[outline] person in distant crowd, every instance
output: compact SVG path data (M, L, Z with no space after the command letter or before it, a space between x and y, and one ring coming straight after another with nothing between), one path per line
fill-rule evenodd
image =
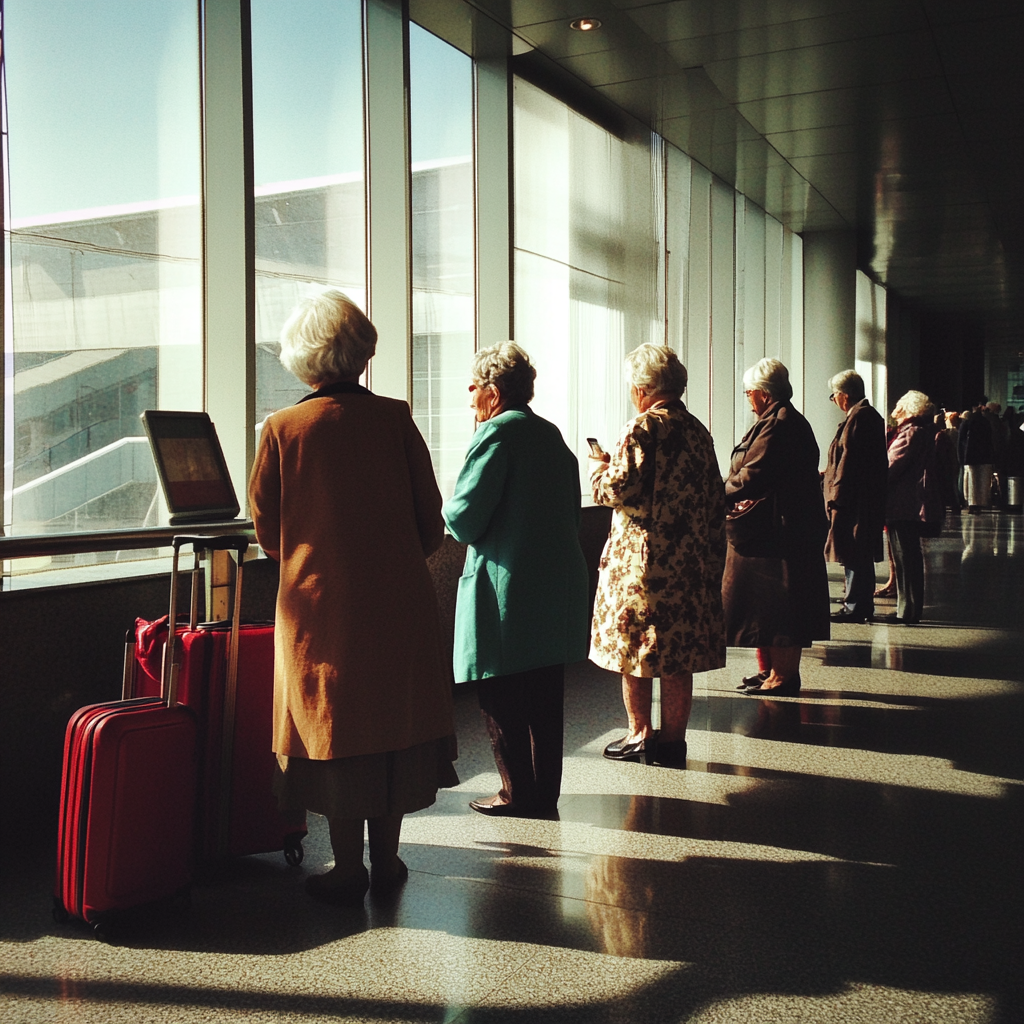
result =
M1007 444L1006 463L1007 485L1006 502L1011 511L1020 512L1024 495L1024 428L1024 417L1012 406L1008 406L1004 418L1007 431Z
M842 563L845 571L844 605L831 617L834 622L863 623L872 617L874 609L875 563L884 558L885 489L888 469L884 419L867 401L863 379L853 370L845 370L830 378L831 399L845 415L830 446L823 481L823 495L830 526L825 548L826 561Z
M993 447L993 479L994 503L1001 507L1006 504L1006 478L1007 474L1006 461L1008 438L1008 432L1006 423L1000 416L1001 404L992 400L984 407L983 414L991 427Z
M897 432L888 450L888 482L886 506L886 523L894 558L897 592L897 609L894 615L882 617L883 621L910 624L919 624L924 608L924 569L921 542L922 522L935 522L937 490L929 485L928 474L935 478L935 430L932 406L928 396L919 391L913 390L902 395L891 414L897 424Z
M940 411L934 416L935 434L935 456L938 492L942 507L958 515L960 510L958 492L958 478L959 464L955 441L951 439L950 433L946 428L946 418L944 413Z
M991 506L991 492L995 450L991 426L983 411L983 405L963 415L958 438L958 454L960 463L964 466L964 489L968 512L972 514Z
M955 510L958 514L962 510L965 504L964 491L964 468L960 458L958 443L961 420L961 414L954 410L945 412L945 432L950 442L957 464L956 490L957 504Z
M726 650L722 608L722 579L725 559L724 490L713 442L707 428L688 411L682 400L688 373L671 348L648 343L633 350L626 358L631 400L639 415L627 423L612 453L592 453L591 485L595 503L614 509L611 531L602 556L594 613L590 659L601 667L620 673L628 727L627 735L605 747L605 758L684 769L687 756L686 732L692 704L693 674L725 666ZM654 730L651 715L653 677L661 681L661 729Z
M470 801L470 808L484 815L555 818L562 778L564 666L587 657L589 575L578 537L581 509L579 465L556 426L530 410L536 373L525 350L510 341L479 351L472 361L470 395L477 426L452 496L443 506L444 520L455 539L468 545L464 572L458 584L454 649L455 682L476 681L479 703L488 731L502 787L496 795Z
M787 368L777 359L765 358L746 371L743 378L745 393L757 419L734 449L726 482L728 552L723 587L727 645L757 648L758 674L744 679L739 688L754 695L795 696L801 688L800 663L803 648L830 636L828 581L823 551L828 531L818 472L819 450L810 425L791 403L792 391Z
M280 768L274 787L282 808L305 809L327 816L336 866L305 881L308 893L320 901L347 906L360 906L367 891L385 897L403 884L409 872L397 854L403 815L433 804L438 787L458 784L450 677L446 668L436 595L425 559L444 541L441 501L428 450L406 403L374 395L357 383L376 347L377 331L345 294L332 288L299 303L281 332L281 363L314 391L265 421L248 489L257 539L268 556L280 562L275 641L273 744ZM364 823L369 836L370 875L363 864Z

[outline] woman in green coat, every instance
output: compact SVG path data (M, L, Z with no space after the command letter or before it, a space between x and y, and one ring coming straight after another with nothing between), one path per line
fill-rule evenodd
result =
M586 658L588 646L588 573L578 538L580 491L577 460L554 425L530 411L536 373L525 351L510 341L478 352L472 365L471 403L478 425L453 495L443 508L444 521L455 539L469 545L457 597L454 660L456 682L476 680L482 714L486 722L502 784L496 796L470 802L472 809L491 815L551 817L556 811L561 784L564 665Z

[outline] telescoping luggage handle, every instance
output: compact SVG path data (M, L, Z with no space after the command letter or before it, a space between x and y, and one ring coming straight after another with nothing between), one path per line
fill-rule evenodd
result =
M237 552L236 574L225 701L225 753L229 753L234 734L227 736L228 728L233 725L238 655L238 631L240 619L242 563L244 554L250 543L247 536L239 534L220 535L176 535L172 539L173 554L168 619L168 640L165 648L161 676L161 698L172 708L177 702L177 690L180 661L177 650L176 622L177 618L177 587L179 571L179 554L182 546L193 545L192 584L190 606L190 629L194 630L198 623L198 587L201 555L205 551L232 550Z

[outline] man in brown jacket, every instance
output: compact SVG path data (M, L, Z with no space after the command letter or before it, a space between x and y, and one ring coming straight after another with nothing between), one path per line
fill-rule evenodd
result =
M846 588L843 607L831 616L832 621L862 623L873 617L875 580L874 563L883 558L883 528L885 520L887 465L884 420L866 399L863 379L852 369L834 375L829 382L832 400L846 415L830 446L824 477L823 494L830 527L825 549L826 560L841 563L845 568Z

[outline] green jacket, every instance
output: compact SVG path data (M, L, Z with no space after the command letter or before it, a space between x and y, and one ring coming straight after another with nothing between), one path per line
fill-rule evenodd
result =
M461 682L582 660L586 657L589 637L588 572L579 542L580 490L577 461L555 426L524 407L509 409L478 426L451 499L443 507L444 520L455 539L469 545L457 597L454 651L455 680Z

